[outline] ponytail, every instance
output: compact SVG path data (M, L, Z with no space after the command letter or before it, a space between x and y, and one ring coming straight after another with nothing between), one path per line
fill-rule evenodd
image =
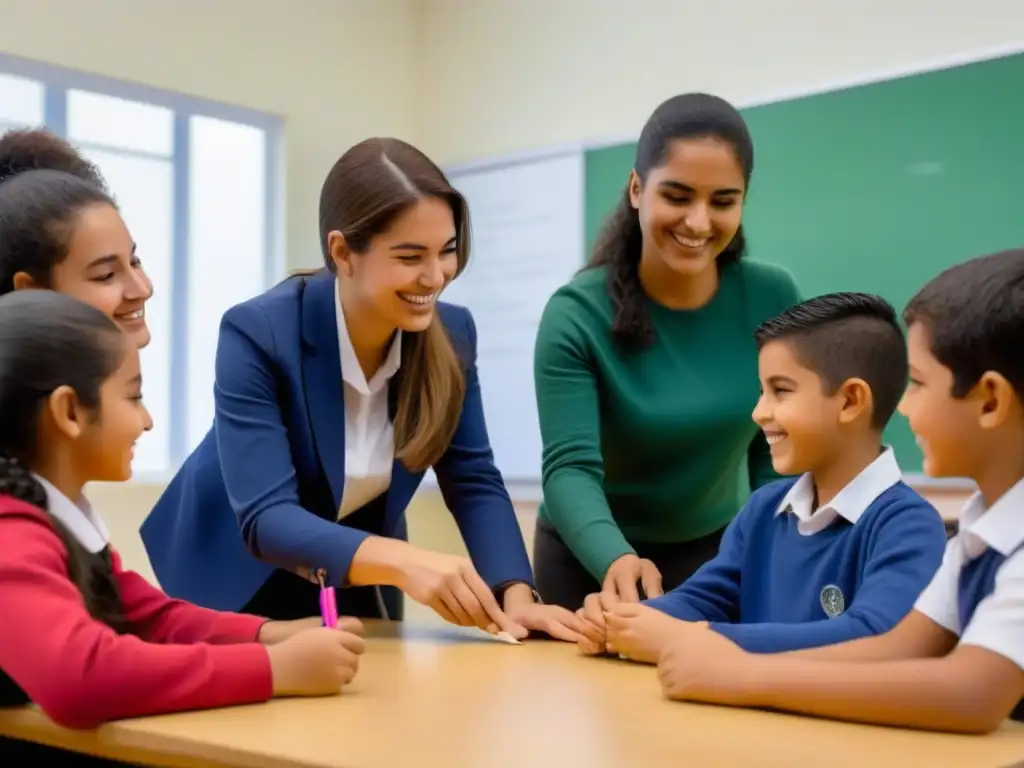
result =
M654 342L654 331L645 303L646 293L640 281L639 266L642 248L642 233L637 212L632 206L627 188L618 204L606 221L596 241L590 261L586 268L607 266L607 284L614 313L611 331L615 341L628 349L641 349Z
M7 495L25 502L46 512L50 522L68 551L68 567L69 577L81 593L88 613L96 620L108 625L119 634L129 634L129 627L124 618L123 606L113 572L113 567L109 547L104 548L100 553L90 553L81 544L64 526L50 514L46 489L17 458L0 455L0 495Z

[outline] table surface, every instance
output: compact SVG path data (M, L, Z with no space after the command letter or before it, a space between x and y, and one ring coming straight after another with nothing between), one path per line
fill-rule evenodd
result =
M512 647L471 631L446 626L402 625L368 623L368 649L356 680L341 696L314 699L278 699L266 704L120 721L86 733L57 728L33 706L0 711L0 733L153 765L258 768L344 768L426 766L441 768L567 768L720 766L751 768L809 766L907 766L993 768L1024 760L1024 726L1008 723L994 735L979 737L946 735L844 724L780 714L669 702L662 698L653 668L619 661L580 657L571 645L536 640Z

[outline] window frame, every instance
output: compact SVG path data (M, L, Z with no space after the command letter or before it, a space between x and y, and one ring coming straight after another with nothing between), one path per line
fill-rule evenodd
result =
M190 117L199 115L252 126L265 131L265 212L264 237L267 245L264 267L267 288L285 277L284 216L285 212L283 118L278 115L105 76L82 72L53 64L0 53L0 72L37 81L44 87L44 123L46 128L67 139L67 96L69 90L82 90L169 108L174 114L172 154L173 185L171 286L156 286L157 290L170 292L173 322L170 343L170 406L166 424L155 427L168 429L170 466L164 471L135 473L134 482L164 482L175 474L188 453L188 342L191 320L189 303L190 159ZM98 144L74 142L83 146L129 157L158 158L168 160L166 156ZM0 128L7 130L13 126L2 120Z

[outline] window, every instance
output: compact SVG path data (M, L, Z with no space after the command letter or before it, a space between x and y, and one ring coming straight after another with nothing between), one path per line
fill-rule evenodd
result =
M188 351L189 388L188 440L191 445L198 444L209 428L213 418L212 390L217 336L216 320L233 305L261 291L266 285L266 268L269 245L266 239L266 133L254 127L203 116L194 116L189 120L190 174L194 191L190 198L189 230L190 239L188 295L190 305L207 307L204 321L190 329Z
M141 352L145 401L154 418L154 429L138 441L134 465L136 478L163 478L172 473L209 430L213 417L214 362L220 318L228 308L261 292L282 277L278 159L281 120L274 116L81 74L0 55L0 130L44 124L76 145L101 171L138 246L138 253L156 291L145 307L153 341Z
M44 107L44 88L41 83L25 78L5 74L0 70L0 130L6 131L13 128L39 124L43 121Z

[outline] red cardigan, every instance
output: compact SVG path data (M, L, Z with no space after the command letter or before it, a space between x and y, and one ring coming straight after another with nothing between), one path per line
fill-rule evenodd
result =
M8 496L0 496L0 615L4 624L0 636L0 668L54 721L66 727L89 728L115 719L264 701L273 695L269 655L256 638L264 618L210 610L168 597L136 573L124 569L118 555L112 551L114 573L124 605L125 618L137 635L119 635L87 613L81 594L69 577L66 549L42 510Z

